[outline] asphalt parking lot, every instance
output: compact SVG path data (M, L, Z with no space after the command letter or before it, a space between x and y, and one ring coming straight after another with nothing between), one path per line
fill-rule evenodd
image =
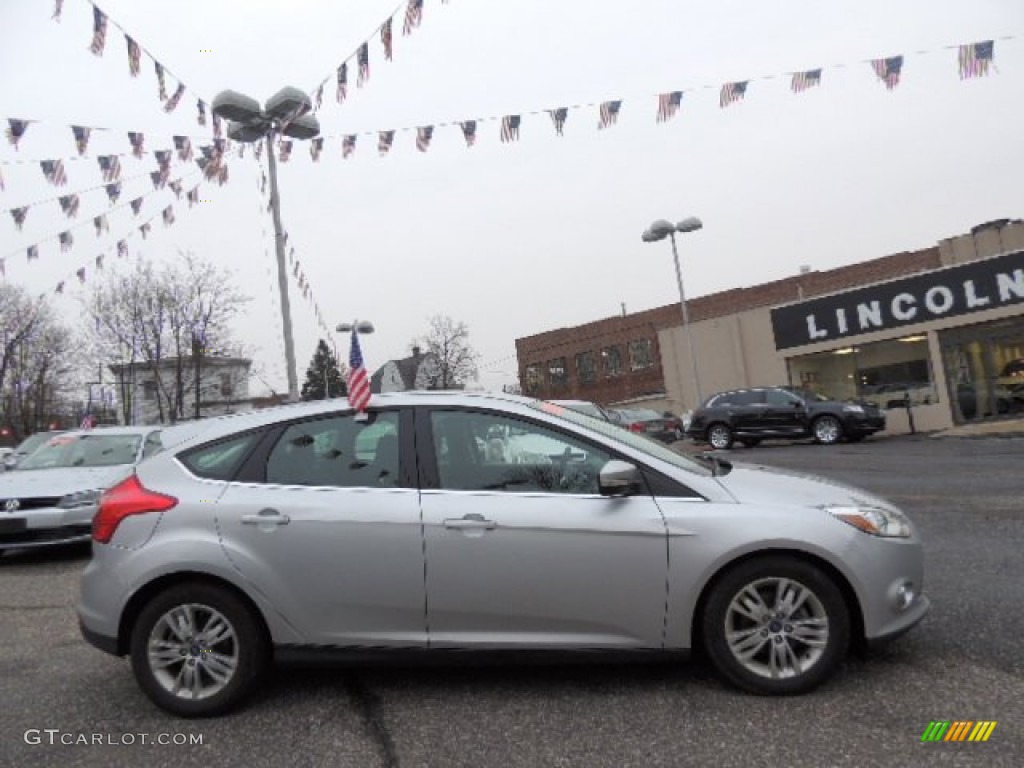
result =
M770 445L730 451L731 459L805 470L855 484L893 499L912 515L925 540L932 613L916 630L880 652L851 657L834 680L811 696L769 700L741 694L725 686L698 663L598 666L282 669L252 705L237 714L209 721L178 721L156 710L135 686L128 663L95 651L80 639L74 614L78 575L88 559L88 549L7 554L0 561L0 766L431 766L1020 766L1024 752L1024 556L1024 438L936 439L921 436L873 439L852 446ZM920 743L923 730L934 720L995 720L997 725L986 743Z

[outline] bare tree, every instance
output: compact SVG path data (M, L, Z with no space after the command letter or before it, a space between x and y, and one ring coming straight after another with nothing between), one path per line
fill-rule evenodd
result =
M448 316L436 315L428 319L429 330L422 340L428 354L432 354L438 366L431 372L429 385L430 389L452 389L464 387L467 381L475 381L478 377L477 363L480 356L469 343L469 332L465 322L457 322Z

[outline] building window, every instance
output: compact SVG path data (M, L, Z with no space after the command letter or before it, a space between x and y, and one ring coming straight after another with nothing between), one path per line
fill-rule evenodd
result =
M539 364L531 364L526 367L525 371L524 392L528 395L535 395L539 393L542 382L542 366Z
M641 339L629 342L629 347L631 370L635 371L647 368L653 366L652 353L652 345L650 339Z
M234 392L233 380L230 373L220 373L220 392L223 397L231 397Z
M596 379L595 360L593 351L587 351L576 355L576 363L578 379L581 385L589 385L594 383Z
M568 374L566 366L566 360L563 356L548 361L549 382L553 390L565 389L568 385Z
M615 377L621 375L622 371L622 357L620 349L617 345L602 349L601 354L604 373L605 377Z
M157 398L157 385L155 381L143 381L143 399L147 401L155 401Z

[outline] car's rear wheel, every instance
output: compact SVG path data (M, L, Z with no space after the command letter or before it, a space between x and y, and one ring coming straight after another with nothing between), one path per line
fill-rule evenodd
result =
M752 448L757 446L762 442L761 438L742 438L740 442L747 448Z
M815 439L818 443L829 445L839 442L843 435L843 431L842 426L836 417L829 415L823 415L815 419L812 426L812 431Z
M134 674L142 690L160 708L183 717L204 717L220 714L239 704L252 690L259 675L264 671L269 659L267 641L261 625L248 606L227 589L207 584L180 584L156 595L139 614L131 633L131 657Z
M712 448L719 450L723 450L731 448L733 444L733 434L731 429L724 423L716 423L709 426L707 433L707 439Z
M850 640L850 615L845 600L833 580L814 565L784 555L747 560L728 572L712 587L702 619L703 640L709 657L720 674L738 687L760 695L790 695L808 692L827 680L845 656Z

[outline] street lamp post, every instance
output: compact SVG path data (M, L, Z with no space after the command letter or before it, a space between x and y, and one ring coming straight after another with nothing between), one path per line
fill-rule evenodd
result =
M687 341L692 368L693 379L697 408L703 401L701 391L698 366L688 312L675 236L675 232L686 233L702 229L702 223L700 219L695 217L688 217L674 225L664 219L653 222L648 229L644 231L641 239L645 242L657 242L668 237L671 242L684 328L687 335Z
M298 139L313 139L320 131L318 120L310 112L312 104L308 94L294 87L285 87L269 99L264 108L253 98L234 91L223 91L214 99L211 108L213 114L229 121L227 134L230 139L250 143L266 139L272 215L274 227L281 310L288 383L289 400L295 402L299 397L298 384L285 257L285 233L281 223L280 202L277 177L277 165L274 150L274 139L282 135Z

